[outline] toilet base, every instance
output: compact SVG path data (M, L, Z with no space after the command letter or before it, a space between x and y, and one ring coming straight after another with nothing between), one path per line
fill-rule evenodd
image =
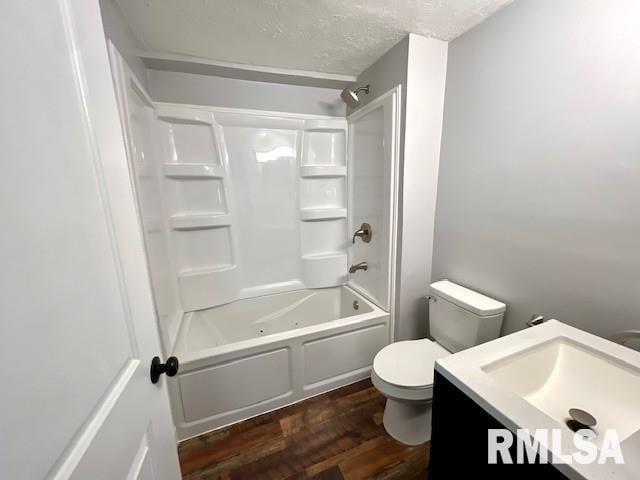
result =
M431 427L432 403L416 403L402 402L391 399L387 399L383 417L383 423L386 431L395 439L404 444L412 446L417 446L430 440L431 436Z

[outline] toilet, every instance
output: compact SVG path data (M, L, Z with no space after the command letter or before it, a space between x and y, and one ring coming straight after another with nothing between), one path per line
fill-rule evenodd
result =
M434 340L426 339L396 342L385 347L375 355L371 374L372 382L379 392L387 398L383 419L385 429L395 439L407 445L419 445L431 439L431 418L435 360L499 337L506 305L498 301L447 280L431 283L429 322L431 336Z

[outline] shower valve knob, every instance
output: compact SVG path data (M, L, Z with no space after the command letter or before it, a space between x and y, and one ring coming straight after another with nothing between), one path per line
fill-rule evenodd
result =
M355 244L356 237L360 237L365 243L370 243L372 236L372 229L369 223L362 223L359 229L353 234L352 241Z
M179 368L179 363L178 359L174 356L169 357L165 363L161 363L160 357L156 356L152 359L150 370L151 383L157 383L161 374L166 373L166 375L171 377L175 376L178 372Z

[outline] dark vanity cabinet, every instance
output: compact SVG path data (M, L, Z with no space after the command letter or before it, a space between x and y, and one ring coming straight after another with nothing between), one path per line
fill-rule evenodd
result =
M436 370L435 375L432 423L432 432L429 480L485 479L490 480L551 480L568 478L551 464L488 464L488 429L505 429L503 425ZM515 443L510 450L512 458L516 460L516 448Z

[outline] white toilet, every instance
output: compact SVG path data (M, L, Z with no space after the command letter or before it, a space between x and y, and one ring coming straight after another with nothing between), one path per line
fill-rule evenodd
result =
M446 280L431 283L432 294L429 317L430 332L435 341L426 339L396 342L385 347L375 356L371 375L373 384L381 394L387 398L383 420L386 431L397 440L408 445L419 445L431 439L431 417L435 360L467 348L498 338L506 308L505 304Z

